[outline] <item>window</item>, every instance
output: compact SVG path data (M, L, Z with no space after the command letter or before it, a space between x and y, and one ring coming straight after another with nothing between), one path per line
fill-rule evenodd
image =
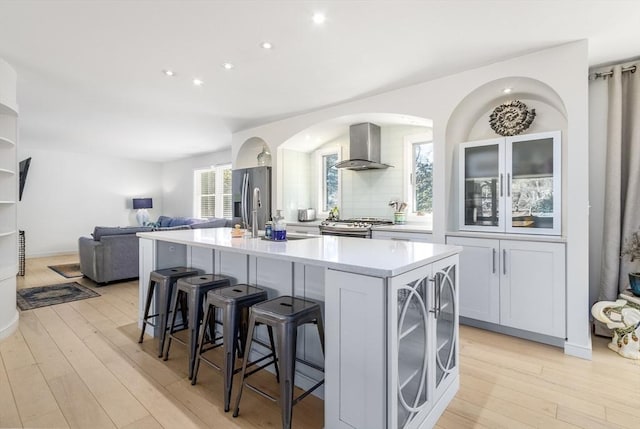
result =
M322 156L323 172L323 211L328 212L329 211L338 204L338 169L333 166L338 162L338 156L337 152L332 154Z
M426 135L405 136L405 142L407 155L407 167L409 171L408 196L410 215L424 216L430 219L433 211L433 143L430 136Z
M231 165L227 164L204 170L195 170L194 175L195 184L194 187L195 192L194 199L194 210L195 216L203 218L207 217L228 218L232 218L231 180L232 176Z

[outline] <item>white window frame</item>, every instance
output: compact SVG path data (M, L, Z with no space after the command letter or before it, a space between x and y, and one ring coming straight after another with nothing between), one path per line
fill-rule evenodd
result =
M324 211L325 203L324 187L326 183L326 177L324 169L323 157L329 155L337 154L337 163L342 160L340 145L334 147L328 147L315 151L316 163L316 177L317 207L317 216L325 217L329 215L329 211ZM338 169L338 179L337 202L338 207L340 208L341 202L342 172Z
M414 174L413 155L413 145L420 143L430 143L435 153L435 145L431 133L421 133L419 134L408 135L404 137L404 169L405 173L404 190L405 200L407 204L407 220L424 223L432 225L433 221L433 211L420 216L418 215L413 206L413 194L414 190L413 179Z
M200 175L204 172L209 172L213 171L215 176L215 188L214 192L215 204L215 210L214 217L219 218L224 218L224 207L223 180L217 180L222 177L224 170L228 169L232 170L232 164L221 164L208 168L198 169L194 170L194 184L193 209L194 217L201 217L201 186Z

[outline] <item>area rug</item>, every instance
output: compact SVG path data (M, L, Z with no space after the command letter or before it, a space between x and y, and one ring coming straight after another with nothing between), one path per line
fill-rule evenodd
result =
M66 278L82 277L83 275L80 270L80 263L69 263L71 264L66 264L47 266L51 269Z
M36 308L101 296L98 293L76 282L67 283L21 289L17 290L17 304L21 311L28 310Z

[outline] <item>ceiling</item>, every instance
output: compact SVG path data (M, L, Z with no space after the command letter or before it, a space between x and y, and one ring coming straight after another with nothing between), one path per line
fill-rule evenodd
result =
M111 155L154 161L165 161L230 147L232 132L281 118L440 77L551 46L589 38L589 61L592 66L640 56L640 1L578 1L574 0L532 1L338 1L56 1L0 0L0 56L13 65L19 74L20 142L26 147ZM311 17L317 10L327 14L323 25L313 24ZM205 82L200 88L191 83L195 76ZM264 40L274 44L270 51L260 47ZM162 74L164 68L176 71L174 78ZM234 63L234 69L224 70L223 62Z

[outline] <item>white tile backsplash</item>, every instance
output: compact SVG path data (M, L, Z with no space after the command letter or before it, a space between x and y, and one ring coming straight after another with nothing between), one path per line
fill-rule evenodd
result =
M381 128L381 162L394 166L384 170L355 171L341 170L341 193L340 214L342 218L370 216L393 219L393 209L387 205L392 200L404 200L404 180L406 173L404 167L404 136L425 133L429 129L422 127L394 125L396 126L383 126ZM283 201L286 208L286 219L297 219L297 208L313 207L319 212L316 206L317 193L314 177L315 169L313 153L306 153L283 149L284 165ZM348 129L345 129L345 135L324 145L319 149L339 144L342 148L342 160L349 159L348 136Z

